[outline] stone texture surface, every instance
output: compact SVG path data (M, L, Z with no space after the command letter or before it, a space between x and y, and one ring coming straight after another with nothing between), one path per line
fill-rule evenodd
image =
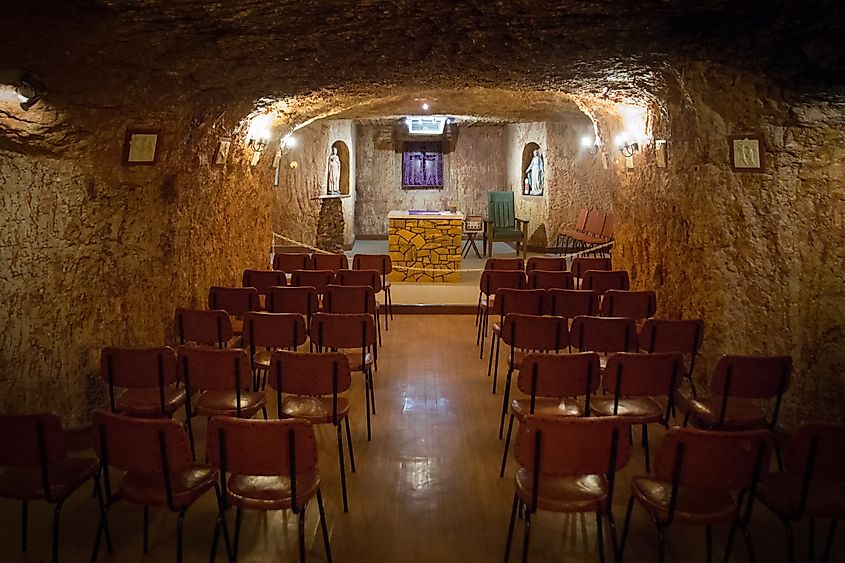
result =
M459 282L461 278L461 241L463 221L459 219L406 219L390 218L389 223L388 247L394 269L387 277L393 281L439 282ZM421 268L426 271L416 271Z
M343 200L338 198L322 199L320 209L317 225L316 246L320 249L335 253L343 252L344 225Z

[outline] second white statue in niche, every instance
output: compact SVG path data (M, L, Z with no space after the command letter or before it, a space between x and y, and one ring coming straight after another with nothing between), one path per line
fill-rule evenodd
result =
M539 149L534 149L532 159L526 171L526 178L530 187L529 195L543 195L544 169L544 164Z
M327 191L329 195L333 195L340 194L341 161L337 153L337 147L332 146L329 158L328 167L328 174Z

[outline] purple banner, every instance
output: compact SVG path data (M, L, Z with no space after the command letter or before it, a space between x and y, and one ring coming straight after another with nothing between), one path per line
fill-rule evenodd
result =
M418 142L405 143L403 155L403 188L443 188L443 164L442 143L438 142L424 143Z

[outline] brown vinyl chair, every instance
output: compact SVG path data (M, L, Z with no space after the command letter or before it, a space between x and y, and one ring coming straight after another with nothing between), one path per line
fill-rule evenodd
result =
M384 299L386 310L389 314L391 321L393 317L393 307L391 289L391 284L387 277L393 271L391 258L389 254L356 254L353 258L353 263L352 268L355 270L376 270L381 277L383 291L385 292ZM389 325L386 315L385 320L385 330L389 330ZM377 295L380 292L376 291Z
M309 324L312 317L319 309L319 297L315 288L306 286L304 287L273 287L268 290L266 301L266 308L269 313L296 313L304 316Z
M184 347L179 349L178 358L181 379L184 383L186 395L192 399L186 403L186 424L190 442L192 459L196 459L192 420L193 416L234 416L240 418L252 418L258 411L262 411L267 420L266 402L265 393L258 391L250 391L251 376L247 354L243 349L228 349L222 350L192 347Z
M331 254L315 253L311 255L311 262L308 269L319 270L329 270L336 273L340 270L348 269L349 263L346 255L341 253L339 254L335 253Z
M350 401L340 394L349 390L352 382L348 357L342 353L299 353L282 351L274 353L270 371L270 385L277 393L277 418L298 418L307 420L313 424L332 424L336 429L342 496L344 512L348 512L348 502L345 463L341 428L345 421L347 445L349 449L351 471L355 473L355 465L349 418L350 408Z
M307 341L307 325L302 315L298 313L274 313L254 312L246 314L244 325L244 345L249 353L251 371L253 376L252 385L254 390L263 389L266 383L266 375L270 366L272 353L278 350L296 350ZM262 382L260 377L262 372L265 376Z
M487 376L490 377L493 369L498 370L502 319L509 313L519 313L539 316L544 314L545 310L546 291L541 289L517 289L503 288L498 293L499 298L494 301L492 314L499 315L499 321L493 323L491 338L490 352L488 362Z
M765 430L738 432L719 432L673 427L665 435L655 462L655 475L634 477L631 481L631 494L627 506L625 522L620 543L618 561L622 560L631 514L635 501L644 508L656 526L659 540L659 562L663 563L665 556L665 530L675 523L704 525L706 529L707 562L712 560L712 526L731 524L724 560L728 562L737 526L742 529L752 562L753 550L748 526L757 486L767 463L771 446L771 434Z
M589 213L587 208L580 208L576 221L574 229L561 229L558 233L555 244L558 254L562 254L565 248L568 248L569 245L575 242L574 235L579 235L585 232L588 214Z
M538 510L565 513L595 512L598 541L599 560L603 563L605 541L603 523L605 518L610 522L612 553L616 553L616 528L612 507L616 472L626 466L630 457L630 447L624 435L629 431L624 423L614 418L548 417L527 415L517 434L514 457L520 466L515 475L515 494L509 522L504 562L509 560L514 527L518 511L523 513L523 533L522 562L527 563L532 519Z
M522 258L488 258L485 262L484 269L492 271L524 271L525 267L525 260Z
M225 310L200 310L177 308L175 316L179 341L180 345L191 344L222 348L227 347L234 337L231 318Z
M559 316L572 319L578 316L598 316L599 310L600 297L598 293L592 290L560 289L549 289L547 297L547 308L546 313L555 316Z
M647 319L653 317L656 311L656 297L654 291L641 291L609 290L603 294L600 310L600 315L606 317L628 317L637 320Z
M791 523L808 517L809 523L808 561L815 562L815 519L831 519L822 559L826 563L830 560L837 520L845 516L845 435L845 424L837 423L811 422L801 425L790 440L784 456L785 471L767 474L761 481L758 493L760 501L782 520L787 534L789 563L795 563L795 546Z
M232 559L237 560L242 516L244 509L263 511L290 509L298 518L299 555L301 563L306 561L305 536L305 516L308 503L316 496L327 561L331 563L332 559L321 490L321 482L318 467L318 448L312 425L308 420L297 419L264 421L214 416L208 424L207 455L212 465L220 469L220 488L225 487L218 520L225 527L225 514L231 504L236 508L235 534Z
M382 345L381 325L374 288L368 285L330 285L324 298L323 311L330 313L363 313L372 315L375 321L378 335L379 346ZM378 354L377 346L374 350L374 361L377 368Z
M281 271L287 274L291 274L296 270L306 270L311 268L311 255L307 253L278 253L274 255L273 264L273 269Z
M484 348L483 343L487 335L487 330L490 309L494 306L495 295L501 289L526 289L527 283L525 273L521 270L484 270L481 275L479 283L479 294L476 317L477 333L477 345L480 345L480 358L483 358Z
M376 296L384 290L385 286L383 285L384 279L376 269L358 269L356 270L342 270L337 273L334 284L345 286L367 286L372 288ZM377 326L379 330L379 341L381 346L381 338L380 321L378 315L378 310L382 308L381 304L376 299L376 311L375 315ZM385 330L387 330L388 324L388 308L385 304L384 311L384 316Z
M301 287L314 287L321 298L327 290L328 285L334 283L335 274L330 270L295 270L292 275L290 286Z
M185 513L192 504L211 489L216 489L218 504L221 497L217 484L217 471L192 461L188 437L183 426L174 420L139 419L102 412L93 414L93 440L95 450L100 460L100 473L103 478L105 490L105 506L102 510L91 561L96 562L102 533L108 538L108 514L118 499L143 506L143 552L149 553L149 507L162 507L178 514L176 560L181 563L183 556L183 524ZM109 467L123 471L117 490L113 492ZM215 532L215 540L221 524L219 516ZM228 552L228 535L222 522Z
M683 375L683 359L680 353L649 354L620 352L609 357L602 382L603 392L612 394L612 398L605 395L597 397L592 402L592 412L599 416L619 416L632 425L642 425L642 443L645 454L645 470L650 473L650 460L648 424L659 423L668 428L676 393ZM666 397L666 405L656 399Z
M248 312L261 310L261 306L259 294L255 288L249 287L240 287L242 288L212 286L209 290L208 305L210 310L225 310L232 318L232 327L233 333L237 336L241 335L242 331L242 318Z
M530 257L527 262L525 268L526 274L529 274L535 270L548 271L568 271L567 259L559 257Z
M569 346L569 334L566 318L545 316L510 313L503 318L501 340L510 347L508 359L508 369L506 377L498 435L499 439L503 437L504 424L508 409L510 397L510 390L513 373L521 370L524 356L530 353L558 353ZM496 389L496 377L494 372L493 393Z
M367 420L367 431L368 441L371 440L371 414L376 415L373 373L373 349L377 345L375 323L372 316L368 314L342 314L321 312L314 315L310 329L311 340L317 347L317 352L338 351L347 354L351 372L362 372L364 376L364 385Z
M589 416L590 411L591 397L597 390L601 379L598 356L594 353L580 353L576 354L528 354L524 359L517 378L517 389L529 398L516 398L511 401L509 419L500 472L500 477L504 476L513 425L515 417L522 425L527 415L535 415L547 417L562 416ZM583 405L578 403L577 397L584 397Z
M242 284L243 288L254 287L260 296L265 296L270 287L283 286L287 286L287 279L283 272L276 270L248 270L243 271Z
M578 281L577 288L581 288L582 279L587 271L592 270L612 270L612 262L611 258L601 257L579 257L574 257L571 266L571 270L574 276Z
M588 270L584 274L579 287L582 289L594 290L602 295L609 290L629 290L630 285L628 272L624 270Z
M567 271L533 270L528 274L528 289L574 289L574 280L571 272Z
M101 353L100 367L101 377L108 386L110 412L142 417L171 417L185 403L186 395L185 390L176 386L178 379L176 355L173 349L169 347L130 349L118 348L104 348ZM117 388L124 389L119 394Z
M631 352L636 351L637 341L636 325L634 319L621 317L606 317L578 316L573 319L570 329L571 343L578 351L591 351L606 354L616 352ZM604 354L601 358L602 369L604 368L608 357Z
M647 319L639 331L639 346L640 350L651 353L659 353L678 352L688 357L685 375L689 382L693 399L697 396L693 375L696 360L703 338L703 321L699 319L691 320L681 320Z
M60 420L56 415L48 413L32 414L0 414L0 497L21 501L21 551L25 553L28 549L28 506L30 501L41 500L54 505L52 535L52 562L57 563L60 537L60 516L64 501L89 480L93 480L95 493L102 511L103 501L97 469L97 460L92 458L68 457L68 445Z

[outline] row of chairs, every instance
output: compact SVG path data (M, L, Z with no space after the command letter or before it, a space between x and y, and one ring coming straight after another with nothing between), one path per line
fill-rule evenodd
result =
M562 257L537 256L525 260L521 258L490 258L486 260L484 269L497 271L510 270L521 270L528 274L535 270L554 271L571 271L575 278L581 278L587 270L612 270L612 261L610 257L588 257L580 256L573 258L570 266L569 259Z
M588 249L612 241L614 233L614 215L600 210L581 208L579 212L574 229L563 229L558 234L555 245L560 254L565 248Z

